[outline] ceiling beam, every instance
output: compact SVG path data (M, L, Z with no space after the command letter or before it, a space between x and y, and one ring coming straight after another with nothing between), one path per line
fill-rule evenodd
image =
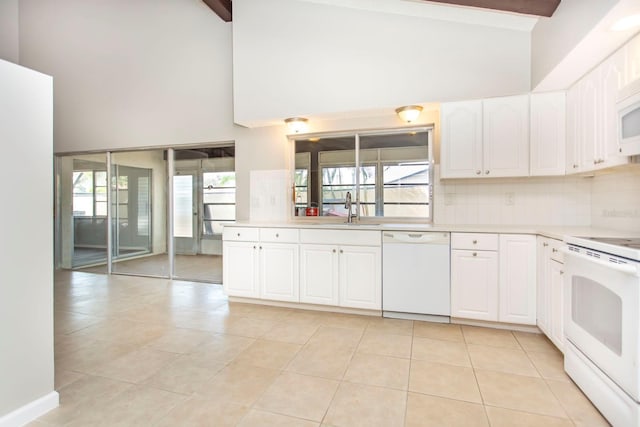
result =
M222 19L226 22L232 22L232 0L203 0L206 5L210 8Z
M426 0L428 1L483 8L532 15L551 17L558 6L561 0Z

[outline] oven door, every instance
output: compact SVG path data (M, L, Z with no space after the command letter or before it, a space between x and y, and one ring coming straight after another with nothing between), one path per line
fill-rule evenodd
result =
M638 347L640 330L638 317L640 289L637 264L617 264L570 251L565 251L565 294L564 321L566 338L571 342L588 358L636 401L640 401Z

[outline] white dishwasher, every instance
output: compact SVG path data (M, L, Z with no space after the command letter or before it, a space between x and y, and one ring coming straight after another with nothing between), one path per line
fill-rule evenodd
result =
M437 321L448 323L450 319L450 232L400 231L383 231L383 293L382 304L384 317Z

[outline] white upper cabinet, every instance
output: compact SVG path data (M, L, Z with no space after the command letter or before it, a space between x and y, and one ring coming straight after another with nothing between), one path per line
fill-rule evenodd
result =
M567 98L567 117L568 132L566 157L567 173L587 172L623 164L628 162L628 158L619 154L617 130L617 118L616 105L618 90L624 85L625 51L620 50L606 60L597 68L584 77L570 89Z
M628 84L640 78L640 35L636 35L624 48L625 67L624 80L624 85Z
M601 105L602 134L596 146L596 161L599 168L619 165L627 162L627 157L620 155L621 151L618 140L618 121L616 104L619 90L624 86L625 80L625 58L624 51L620 50L613 55L601 65L600 70L601 96L602 94Z
M441 146L441 178L498 177L529 176L529 95L517 96L441 104L442 141Z
M525 176L529 175L529 95L487 99L483 101L483 155L484 165L483 174L492 177L502 177Z
M441 109L442 142L441 147L441 178L465 178L479 176L482 172L482 100L447 103L442 104Z
M553 176L565 174L565 166L566 116L566 99L565 92L551 92L553 93L532 94L530 100L530 176Z

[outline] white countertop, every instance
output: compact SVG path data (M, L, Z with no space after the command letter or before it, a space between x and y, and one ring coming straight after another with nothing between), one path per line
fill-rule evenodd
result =
M305 221L275 222L248 222L241 221L225 226L230 227L269 227L292 228L310 228L344 230L376 230L380 231L389 230L434 231L457 232L467 232L515 234L535 234L561 240L568 236L613 237L629 237L629 233L623 231L584 226L560 226L538 225L493 225L471 224L467 225L453 224L400 223L364 221L354 224L347 224L343 222Z

